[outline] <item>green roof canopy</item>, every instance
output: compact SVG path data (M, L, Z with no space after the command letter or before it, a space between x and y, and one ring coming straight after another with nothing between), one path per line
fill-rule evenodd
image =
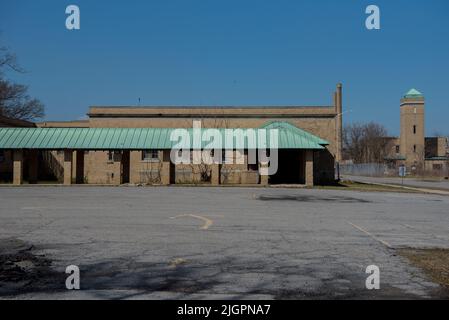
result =
M414 89L411 89L406 93L404 97L407 98L422 98L424 97L422 93L417 90L413 88Z
M269 129L277 129L281 132L285 132L287 136L288 135L297 135L302 137L306 140L310 140L320 145L329 145L329 142L316 136L309 133L287 122L280 122L272 121L274 122L270 122L262 127L262 128Z
M48 150L69 149L100 150L119 150L172 149L178 142L169 140L173 132L180 129L168 128L0 128L0 149L44 149ZM285 122L272 122L260 129L278 129L278 149L311 149L320 150L330 143L324 140ZM226 129L220 128L215 131L220 134L224 145L225 140L231 130L241 130L246 137L252 129ZM201 141L201 148L213 148L217 146L212 143ZM184 131L190 133L190 145L193 146L193 129L189 128ZM270 131L268 131L264 143L270 148ZM255 130L256 143L260 142L256 128ZM248 148L248 139L245 138L245 148ZM200 131L202 136L206 129L204 128ZM235 146L236 139L232 138ZM216 142L212 138L208 141Z

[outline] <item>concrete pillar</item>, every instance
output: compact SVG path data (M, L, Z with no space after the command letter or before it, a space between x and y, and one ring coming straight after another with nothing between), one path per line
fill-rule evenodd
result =
M64 154L63 175L63 184L66 185L70 185L72 182L72 169L73 151L71 150L64 150Z
M162 162L161 173L161 184L164 185L170 185L170 163L168 162Z
M28 180L30 184L36 184L38 180L38 150L33 149L28 151Z
M160 152L160 158L162 162L161 173L161 184L164 185L170 185L171 170L170 151L171 150L163 150L161 151Z
M13 184L16 185L21 185L23 182L23 150L14 150L13 153Z
M211 167L211 185L219 185L220 183L220 164L212 164Z
M313 162L314 158L313 154L313 150L306 150L305 153L305 184L310 187L314 185L314 168Z
M72 155L72 177L76 179L75 180L76 182L77 166L77 151L75 150L73 150Z
M267 175L262 175L260 174L260 170L259 170L260 178L260 185L264 186L268 186L269 184L269 176ZM268 166L268 165L263 164L265 165L259 163L259 169L261 168L264 168Z
M136 151L132 150L134 151L130 151L130 183L133 184L137 184L141 183L141 180L139 172L141 163L141 151Z

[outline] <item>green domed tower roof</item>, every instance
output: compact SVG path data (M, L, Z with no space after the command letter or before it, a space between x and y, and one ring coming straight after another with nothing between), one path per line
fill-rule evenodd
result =
M422 98L424 97L422 93L417 90L413 88L414 89L410 89L404 96L404 98Z

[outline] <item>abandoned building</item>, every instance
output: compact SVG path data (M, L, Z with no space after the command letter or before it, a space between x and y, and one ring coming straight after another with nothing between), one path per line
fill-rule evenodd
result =
M448 137L425 137L425 99L422 93L415 89L411 89L404 95L400 101L400 137L389 137L387 147L387 156L385 159L391 168L396 168L401 165L405 165L409 174L417 174L427 172L439 173L446 176L449 171L449 160Z
M333 95L333 104L328 106L291 106L221 107L186 106L172 107L122 107L96 106L90 107L87 120L77 121L36 123L36 127L14 125L9 121L0 122L0 161L0 175L2 180L16 184L55 181L65 184L156 184L160 185L197 183L249 185L294 184L312 185L333 182L335 178L335 166L341 158L342 112L342 87L339 83ZM192 120L201 120L203 128L232 129L278 129L278 171L270 176L260 175L259 164L248 163L248 149L241 155L238 150L231 150L235 157L244 157L244 164L219 164L205 165L175 164L170 161L170 133L177 128L192 128Z

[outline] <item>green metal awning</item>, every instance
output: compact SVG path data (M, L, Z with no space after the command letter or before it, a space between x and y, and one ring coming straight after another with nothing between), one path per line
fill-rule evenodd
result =
M98 150L131 150L154 149L171 149L178 143L170 140L172 133L180 129L168 128L0 128L0 149L44 149L48 150L71 149ZM285 122L272 122L260 129L278 129L278 149L312 149L317 150L324 149L328 142ZM257 131L258 129L225 129L214 129L220 134L224 143L228 130L241 130L245 136L251 130ZM190 134L190 145L193 145L193 129L186 129ZM210 143L201 141L201 148L211 148ZM270 148L270 130L264 143ZM206 128L200 130L203 135ZM245 149L248 145L245 138Z
M272 121L263 126L262 128L267 129L278 129L280 133L281 139L286 139L287 141L282 142L283 145L289 145L288 141L289 137L297 138L301 138L303 140L302 143L312 143L320 145L329 145L329 142L314 135L297 127L292 124L285 122Z

